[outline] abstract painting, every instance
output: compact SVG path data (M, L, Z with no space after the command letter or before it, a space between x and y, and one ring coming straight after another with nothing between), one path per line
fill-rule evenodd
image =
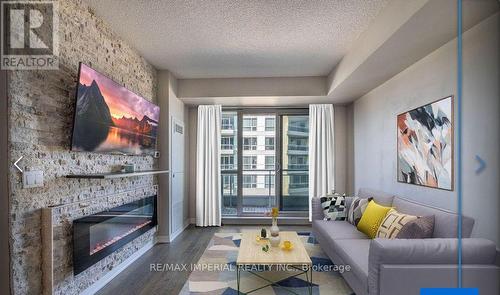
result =
M397 149L398 153L397 166L397 175L398 181L406 183L448 190L453 190L453 96L449 96L442 99L406 112L397 116L397 127L398 131L397 140Z

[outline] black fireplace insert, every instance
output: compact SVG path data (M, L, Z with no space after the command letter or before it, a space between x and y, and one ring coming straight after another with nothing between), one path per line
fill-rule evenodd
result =
M156 196L151 196L140 200L135 201L95 214L84 217L73 221L73 261L74 275L78 274L131 241L157 225Z

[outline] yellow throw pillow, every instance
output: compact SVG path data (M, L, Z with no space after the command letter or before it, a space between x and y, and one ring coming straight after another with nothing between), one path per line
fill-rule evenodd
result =
M417 219L419 217L416 216L400 213L394 209L391 209L387 214L380 225L376 234L376 238L381 238L394 239L399 233L401 229L404 225L410 221Z
M359 222L356 228L367 235L371 238L375 238L378 229L383 220L387 214L393 207L387 207L380 205L376 203L372 200L370 201Z

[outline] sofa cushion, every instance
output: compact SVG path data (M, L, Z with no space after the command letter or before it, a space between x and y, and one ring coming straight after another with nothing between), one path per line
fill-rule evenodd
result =
M387 214L380 225L377 231L376 236L378 238L385 238L392 239L396 238L405 225L411 221L418 219L418 217L413 215L405 214L401 213L394 209L391 209ZM409 233L413 233L416 230L409 230L415 228L412 227L406 231Z
M345 196L335 194L335 195L323 197L320 198L323 210L324 216L324 220L332 220L339 221L346 220L347 212L345 206Z
M430 216L418 217L416 220L412 220L403 225L396 237L396 238L401 239L419 239L432 238L433 234L434 226L434 215Z
M425 205L399 197L395 197L393 203L393 207L400 212L420 216L429 216L434 215L434 227L433 238L456 238L457 236L458 215L455 213L430 206ZM471 234L474 223L474 219L464 216L462 218L462 236L465 238L469 238Z
M375 238L377 231L388 212L393 208L388 207L377 204L376 202L372 200L369 203L358 224L357 225L357 229L367 235L371 238Z
M366 188L360 188L358 193L358 197L364 198L368 198L373 197L375 201L379 204L386 206L391 206L394 198L394 195L387 193L370 189Z
M324 236L322 237L327 237L327 240L342 239L369 239L366 235L358 231L355 226L352 225L346 221L335 221L317 220L313 220L313 226L315 233Z
M359 222L365 210L368 205L368 202L373 199L371 198L364 198L354 197L350 206L348 210L348 219L347 217L348 222L356 226Z
M341 239L339 240L334 240L333 245L334 249L346 265L350 265L351 267L350 273L351 271L365 286L365 290L368 290L368 281L369 255L369 251L371 240L367 239Z

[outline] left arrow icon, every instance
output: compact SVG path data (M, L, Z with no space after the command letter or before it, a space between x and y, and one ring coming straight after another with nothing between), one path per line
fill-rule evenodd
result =
M23 172L23 170L17 165L23 158L23 156L21 156L17 161L15 161L14 165L22 174Z

